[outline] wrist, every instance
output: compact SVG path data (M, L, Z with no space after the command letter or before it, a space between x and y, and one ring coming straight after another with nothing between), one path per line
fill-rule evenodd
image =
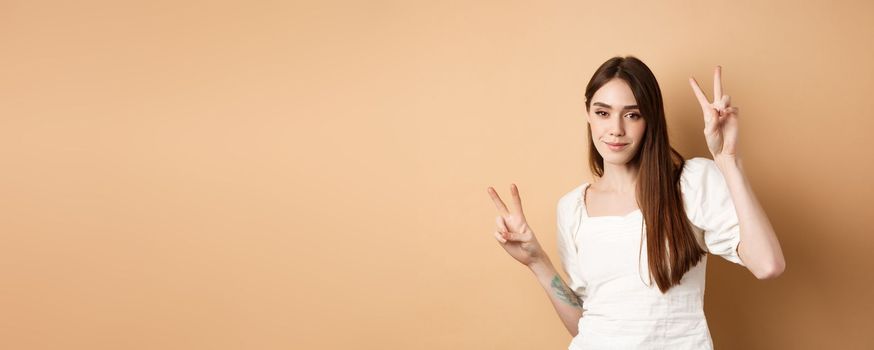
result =
M552 264L548 257L544 256L544 257L534 260L526 266L536 275L547 275L551 276L555 272Z
M741 159L735 155L731 156L724 155L714 156L714 161L719 168L723 170L734 168L741 168Z

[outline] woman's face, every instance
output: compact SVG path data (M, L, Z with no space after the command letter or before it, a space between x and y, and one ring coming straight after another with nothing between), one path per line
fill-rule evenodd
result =
M629 86L624 80L615 78L605 84L595 92L592 98L587 118L591 132L592 139L597 150L606 163L621 165L628 163L636 154L645 131L645 121L641 115L632 91Z

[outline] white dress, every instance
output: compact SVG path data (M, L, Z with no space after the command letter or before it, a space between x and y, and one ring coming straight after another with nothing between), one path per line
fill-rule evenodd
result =
M703 310L707 256L685 274L680 283L663 295L649 275L645 233L642 213L638 210L622 216L588 216L583 198L588 183L584 183L563 196L557 205L558 247L562 267L569 277L569 286L582 300L583 313L578 323L579 331L568 346L570 350L595 349L713 349L712 341ZM686 161L681 177L681 188L686 212L700 245L711 253L743 266L736 250L740 239L738 221L727 185L720 171L712 160L704 158L694 158Z

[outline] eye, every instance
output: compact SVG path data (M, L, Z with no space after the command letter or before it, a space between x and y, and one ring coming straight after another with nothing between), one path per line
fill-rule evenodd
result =
M634 120L640 119L642 117L639 114L635 113L631 113L627 115L626 116Z
M599 116L605 117L609 114L603 111L596 111L595 114Z

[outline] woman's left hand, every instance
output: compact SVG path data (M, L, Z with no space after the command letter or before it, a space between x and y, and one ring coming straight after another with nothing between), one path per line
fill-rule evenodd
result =
M705 122L704 133L708 147L715 159L737 159L738 119L738 108L730 106L730 97L723 94L721 78L721 67L717 66L714 71L714 97L713 102L709 102L706 96L692 76L688 79L701 106Z

